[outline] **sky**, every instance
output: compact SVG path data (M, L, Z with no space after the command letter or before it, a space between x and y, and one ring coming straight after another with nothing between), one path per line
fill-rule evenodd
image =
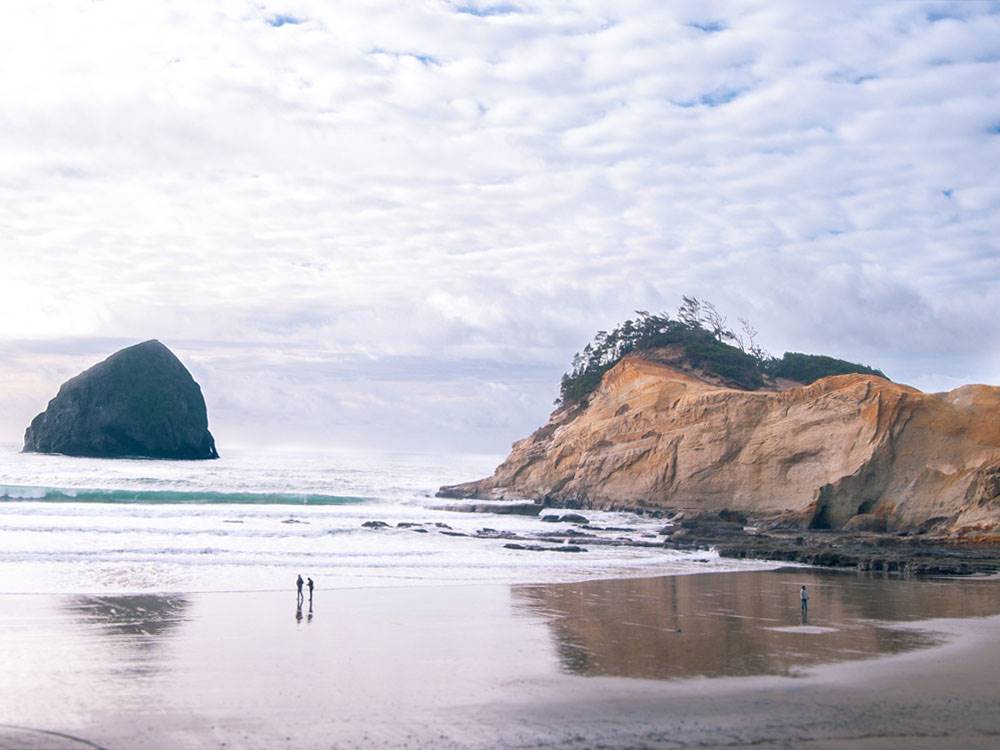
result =
M672 2L635 0L522 2L464 0L135 3L131 0L35 1L5 8L0 51L0 440L15 442L64 380L126 345L157 337L178 354L202 386L220 451L228 445L312 445L498 452L545 422L570 359L593 335L643 310L674 312L683 293L711 300L731 320L748 317L768 350L823 353L877 366L894 379L934 392L969 382L1000 383L1000 2Z

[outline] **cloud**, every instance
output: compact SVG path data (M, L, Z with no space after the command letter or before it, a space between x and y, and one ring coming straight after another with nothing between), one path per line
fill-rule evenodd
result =
M867 361L899 379L935 389L961 380L1000 381L995 300L1000 298L999 214L1000 16L984 3L827 4L805 7L722 2L406 3L379 0L336 7L314 0L280 6L227 2L148 7L111 0L73 7L41 2L10 10L0 34L0 65L19 74L0 77L0 348L18 353L1 367L0 436L15 439L64 378L123 344L154 337L178 344L204 382L211 408L230 437L301 429L321 441L397 439L501 449L543 420L568 359L596 330L609 328L638 309L673 310L682 292L712 299L726 314L754 319L769 349L815 351Z

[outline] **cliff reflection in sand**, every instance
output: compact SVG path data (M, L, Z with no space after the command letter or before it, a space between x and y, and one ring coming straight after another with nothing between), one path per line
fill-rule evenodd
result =
M514 604L548 620L563 669L574 674L666 679L702 676L793 675L810 665L865 658L926 647L939 642L935 633L898 627L902 622L935 618L982 616L1000 614L1000 582L993 580L907 580L867 577L851 573L799 570L732 574L711 574L521 587L514 588ZM805 583L811 593L808 624L802 624L798 589Z

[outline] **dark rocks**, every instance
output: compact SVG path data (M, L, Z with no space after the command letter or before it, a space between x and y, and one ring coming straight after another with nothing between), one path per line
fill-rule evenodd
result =
M988 574L1000 572L1000 547L984 545L965 545L950 539L916 536L902 537L895 534L838 531L804 532L771 531L764 533L733 533L717 524L696 523L673 534L662 544L669 548L689 550L715 548L720 556L729 558L786 561L826 567L852 568L859 571L913 575L966 575L976 573Z
M934 531L944 529L951 522L951 517L947 516L937 516L926 519L916 530L915 534L920 535L924 535Z
M560 518L560 522L583 524L589 524L589 519L579 514L571 513L567 514L563 514Z
M537 516L542 509L542 505L531 502L477 502L479 503L459 504L437 507L438 510L461 512L488 513L531 516Z
M887 527L886 520L883 516L872 514L864 513L853 516L844 524L843 529L846 531L852 531L885 532Z
M480 538L501 539L511 539L518 538L514 532L508 531L500 531L489 528L484 528L476 532L476 536Z
M476 487L466 484L465 485L443 486L435 493L435 497L454 499L473 499L477 497L478 493Z
M426 528L422 528L423 524L411 522L398 522L395 528L407 530L418 533L429 533ZM377 520L371 520L363 523L361 527L372 529L393 528L390 524L386 522Z
M715 548L721 557L797 562L817 566L847 568L869 573L911 575L956 575L1000 573L1000 545L962 544L954 540L924 535L901 536L897 534L860 531L810 531L769 528L763 531L759 519L749 528L750 519L736 514L688 513L683 517L675 516L675 523L661 528L658 536L636 528L630 529L593 526L516 533L484 527L471 536L484 540L501 540L505 549L536 552L584 552L593 547L665 548L691 551ZM628 531L630 535L613 538L600 533L612 530ZM442 531L449 536L460 536L460 532Z
M563 531L556 531L540 532L533 535L540 538L553 538L576 537L592 538L596 535L573 529L568 529Z
M557 514L547 514L542 516L541 516L540 520L544 522L548 522L553 523L560 521L560 516Z
M723 521L733 523L737 523L741 525L746 525L748 520L746 514L732 510L723 510L718 512L718 518Z
M206 406L199 386L176 356L159 341L152 340L123 349L64 383L44 411L32 421L25 434L23 451L103 458L131 457L187 460L218 458L214 440L208 429Z
M679 539L691 537L718 539L744 535L744 523L721 520L716 514L707 514L689 518L685 518L681 521L679 526L672 527L668 526L661 529L660 533L664 535L670 535L672 539ZM672 532L668 530L672 528L676 530Z
M631 533L636 529L628 527L603 526L588 525L589 530L599 531L620 532L626 532Z

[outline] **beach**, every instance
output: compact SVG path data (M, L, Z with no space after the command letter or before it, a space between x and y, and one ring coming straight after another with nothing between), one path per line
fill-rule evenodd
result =
M1000 733L995 677L1000 661L993 645L1000 634L1000 580L911 580L803 568L526 585L489 584L323 589L298 610L293 586L285 591L0 595L0 664L0 748L217 748L766 747L847 748L996 747ZM812 593L805 623L797 599L800 584Z

